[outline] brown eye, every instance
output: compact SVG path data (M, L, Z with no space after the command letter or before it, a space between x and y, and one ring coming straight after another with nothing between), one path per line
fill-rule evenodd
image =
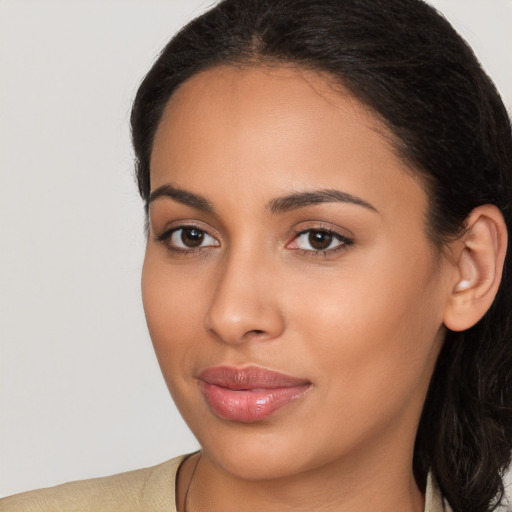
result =
M172 231L169 238L169 246L181 249L191 249L215 246L219 245L217 240L211 236L205 231L192 226L188 227L182 227Z
M337 249L341 249L352 244L353 241L338 233L323 229L309 229L297 234L296 238L294 240L291 248L299 249L313 253L334 253Z
M184 245L188 247L199 247L204 239L204 232L194 228L181 229L181 240Z
M325 250L329 248L333 240L334 236L330 233L322 231L309 231L308 241L312 248L316 250Z

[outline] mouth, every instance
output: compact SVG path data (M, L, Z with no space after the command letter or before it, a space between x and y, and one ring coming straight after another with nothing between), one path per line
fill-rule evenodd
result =
M198 375L203 395L213 413L222 419L247 423L252 423L262 420L301 397L311 386L311 382L262 368L254 367L235 368L225 366L209 367Z

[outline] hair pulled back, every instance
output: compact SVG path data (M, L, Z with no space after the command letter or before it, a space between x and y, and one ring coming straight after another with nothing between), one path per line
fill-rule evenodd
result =
M427 233L438 248L463 232L468 214L478 205L495 204L503 213L508 229L512 233L512 136L509 116L491 80L481 68L471 49L440 14L421 0L224 0L181 30L164 49L138 89L131 118L139 190L147 206L150 190L150 159L154 136L165 106L177 87L197 72L222 64L249 66L290 64L324 73L350 91L359 100L372 108L394 135L395 150L424 181L429 198ZM512 441L512 257L508 251L501 285L494 304L481 321L464 332L448 332L433 376L417 434L413 468L419 485L424 487L427 471L432 468L443 493L455 512L486 512L496 509L503 494L502 476L510 462Z

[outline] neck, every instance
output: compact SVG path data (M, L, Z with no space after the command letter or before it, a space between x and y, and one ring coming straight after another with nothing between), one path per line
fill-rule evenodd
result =
M413 477L410 458L404 465L396 462L401 458L392 445L389 454L381 453L377 461L358 455L358 460L339 460L305 472L271 480L249 480L240 478L224 470L204 453L200 453L190 458L181 474L181 486L182 492L178 494L178 511L183 512L217 512L287 511L358 512L379 510L379 512L422 512L424 505L424 498Z

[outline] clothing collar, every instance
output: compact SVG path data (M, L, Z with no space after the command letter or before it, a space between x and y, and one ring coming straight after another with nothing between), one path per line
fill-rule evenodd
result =
M427 482L425 498L425 507L424 512L453 512L451 508L447 502L443 497L441 493L436 480L430 471L427 477Z

